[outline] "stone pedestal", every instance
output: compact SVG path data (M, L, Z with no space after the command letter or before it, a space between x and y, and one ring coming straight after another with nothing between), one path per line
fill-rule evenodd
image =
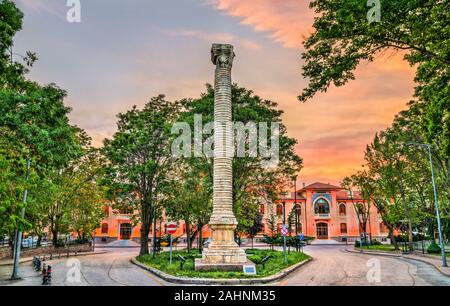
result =
M202 259L196 260L195 266L196 270L242 271L243 266L248 263L244 250L240 248L234 240L234 231L237 226L237 221L233 212L232 176L233 146L232 104L231 101L231 72L234 56L233 46L226 44L213 44L211 52L211 58L213 63L216 67L215 74L215 96L214 119L214 171L213 175L214 179L213 192L213 212L209 223L213 232L212 241L207 249L203 251Z

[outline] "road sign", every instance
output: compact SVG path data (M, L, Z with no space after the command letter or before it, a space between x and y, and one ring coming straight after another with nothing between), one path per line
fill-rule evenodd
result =
M302 232L299 236L299 240L302 241L306 240L305 239L305 237L303 233Z
M168 223L166 227L168 234L173 235L177 230L177 224L175 223Z
M281 232L283 236L284 236L288 235L288 231L289 232L287 227L286 225L282 225L282 227Z

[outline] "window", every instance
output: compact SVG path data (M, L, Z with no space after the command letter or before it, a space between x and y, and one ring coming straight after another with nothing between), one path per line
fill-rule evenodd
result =
M133 209L130 207L123 207L125 208L120 208L119 211L120 214L125 215L129 215L133 214Z
M315 213L316 215L321 214L329 214L330 212L330 206L328 202L324 198L320 198L316 201L315 206Z
M339 208L339 215L341 216L345 216L346 214L346 205L344 203L340 203Z
M340 230L341 234L347 234L347 224L345 223L341 223L340 226Z
M260 206L260 212L261 214L265 214L265 206L266 205L262 204Z
M283 205L279 204L278 206L277 204L276 214L279 216L283 215Z
M107 223L103 223L101 226L101 233L104 234L108 234L108 225Z

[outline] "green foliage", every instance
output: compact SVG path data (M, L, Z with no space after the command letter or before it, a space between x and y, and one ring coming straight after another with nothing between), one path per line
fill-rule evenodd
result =
M178 104L167 101L164 96L162 95L152 98L141 111L135 107L125 113L118 115L118 130L111 139L104 140L103 152L109 162L106 168L103 183L108 189L108 197L118 206L124 206L140 212L139 219L142 225L141 238L141 255L148 253L148 234L152 220L158 216L157 197L163 195L167 189L170 182L169 175L173 165L170 149L171 139L171 126L178 115Z
M233 195L234 211L239 223L239 232L247 232L253 225L259 209L261 194L265 194L270 198L274 199L279 192L279 188L283 188L286 184L290 184L291 177L302 168L302 160L295 153L296 140L288 137L286 129L281 120L283 112L277 108L277 103L260 98L251 91L234 84L232 90L233 121L245 124L249 122L265 122L269 124L273 122L280 122L280 164L273 169L264 167L261 162L268 159L258 157L234 158L233 163ZM193 133L194 129L194 115L199 114L203 115L203 123L212 122L214 110L214 90L211 85L207 85L207 91L199 99L182 101L185 110L180 117L180 121L189 123ZM206 175L212 176L212 158L194 158L187 160L191 167L201 168ZM205 134L205 139L210 136Z
M264 266L260 265L257 266L257 276L246 275L242 272L207 272L195 271L194 266L194 262L196 258L200 258L201 254L196 250L192 250L189 254L185 251L173 251L173 265L169 265L169 252L163 252L159 254L154 258L148 255L140 256L136 259L140 262L172 275L183 277L208 278L245 278L264 277L272 275L292 265L308 259L310 257L304 253L296 252L292 252L288 256L288 264L284 264L284 257L283 252L257 249L258 250L253 249L249 250L246 250L247 254L252 254L248 257L257 261L260 257L261 260L270 254L271 258ZM187 260L181 271L179 261L175 258L179 255L183 256Z
M371 245L375 246L377 245L381 245L383 244L379 241L375 239L372 239L371 241Z
M438 244L433 241L429 246L427 249L427 253L432 254L440 254L441 252L441 248Z

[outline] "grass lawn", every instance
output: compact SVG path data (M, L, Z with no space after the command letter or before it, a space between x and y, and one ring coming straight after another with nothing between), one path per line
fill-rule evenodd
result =
M213 272L215 271L203 272L194 270L194 262L195 258L201 258L201 255L198 250L193 250L188 255L187 251L173 251L173 261L172 265L169 265L169 252L164 252L160 253L154 258L150 255L136 257L138 261L144 264L169 274L180 277L203 278L247 278L264 277L272 275L292 265L306 260L311 257L307 255L299 252L291 252L288 256L288 263L284 264L284 259L283 252L277 251L254 249L245 250L248 255L248 258L256 263L265 257L271 254L272 258L267 261L264 268L262 265L257 265L257 276L246 275L242 272ZM179 254L187 260L182 270L180 270L180 261L176 259Z
M394 246L392 245L372 245L370 246L363 246L363 250L366 249L372 250L389 251L395 251ZM360 247L356 247L356 249L360 249Z

